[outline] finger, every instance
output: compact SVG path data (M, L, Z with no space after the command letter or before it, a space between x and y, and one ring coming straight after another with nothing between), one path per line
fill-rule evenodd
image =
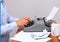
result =
M28 17L26 17L24 18L28 21L30 21L32 20Z

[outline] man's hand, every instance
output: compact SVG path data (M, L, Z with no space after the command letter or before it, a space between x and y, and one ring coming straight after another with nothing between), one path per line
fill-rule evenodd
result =
M16 22L18 26L19 27L23 27L28 24L31 20L29 17L24 17L26 18L23 18L19 20L16 21Z

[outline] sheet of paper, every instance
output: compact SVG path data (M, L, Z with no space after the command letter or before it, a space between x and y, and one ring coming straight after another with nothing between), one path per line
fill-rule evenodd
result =
M53 19L53 18L56 14L59 9L59 8L54 6L52 10L49 15L50 16L45 17L47 18L47 21L51 19Z
M27 32L26 33L22 31L20 32L13 37L9 39L20 41L25 42L29 41L30 42L45 42L51 39L52 38L48 38L37 40L36 40L31 37L31 33ZM36 33L37 33L37 32L36 31Z

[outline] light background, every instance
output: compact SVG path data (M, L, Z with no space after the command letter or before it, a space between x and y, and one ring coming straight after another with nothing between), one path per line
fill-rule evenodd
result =
M5 0L5 2L7 6L10 16L11 15L15 17L21 18L26 16L30 16L32 19L34 16L41 17L48 16L51 11L54 5L55 6L59 8L60 8L60 0ZM54 20L56 20L59 24L60 22L60 9L56 15L55 14ZM13 31L12 35L14 33Z
M54 5L55 6L60 8L60 0L5 0L5 2L8 8L9 12L12 16L21 18L27 16L34 17L35 16L39 17L48 16L51 11ZM59 22L60 24L60 9L56 15L55 15L54 19L58 21L56 22Z

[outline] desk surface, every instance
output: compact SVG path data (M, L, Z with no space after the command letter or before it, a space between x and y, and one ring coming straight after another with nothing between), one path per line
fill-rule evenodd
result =
M15 40L25 42L29 41L32 42L46 42L52 38L50 38L48 37L43 39L35 40L35 39L31 37L31 32L24 32L22 31L20 32L10 39ZM38 34L36 31L35 34L37 33ZM47 36L47 35L46 34L46 36Z

